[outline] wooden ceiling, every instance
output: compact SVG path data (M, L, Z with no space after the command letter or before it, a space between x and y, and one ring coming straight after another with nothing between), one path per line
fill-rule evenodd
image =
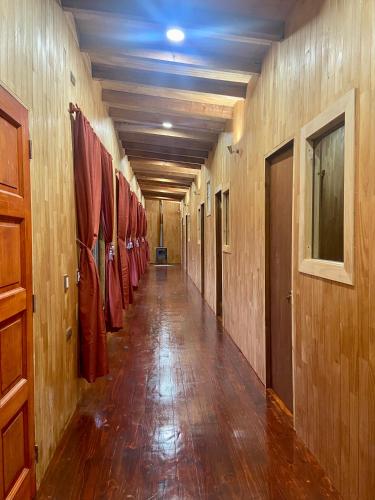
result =
M285 19L295 0L81 0L62 0L63 7L74 19L82 51L90 56L93 78L100 80L103 88L103 101L107 104L124 148L146 198L181 200L216 142L219 133L230 127L234 103L246 96L247 85L252 76L260 72L262 61L272 43L283 38ZM182 27L186 35L184 42L177 44L168 41L165 34L167 29L174 26ZM163 122L170 122L174 126L170 129L163 128Z

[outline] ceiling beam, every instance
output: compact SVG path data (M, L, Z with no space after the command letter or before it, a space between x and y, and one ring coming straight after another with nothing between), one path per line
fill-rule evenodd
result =
M216 104L210 104L171 98L151 96L111 90L103 89L102 98L105 103L113 107L119 107L124 109L141 110L146 110L155 113L168 111L169 114L185 115L204 118L232 119L233 113L233 108L229 106L225 106Z
M159 144L154 144L138 142L132 142L125 140L121 138L123 145L126 149L127 153L131 154L133 156L137 156L129 151L142 151L148 153L169 154L167 155L184 156L189 157L193 159L190 163L197 163L202 164L202 158L208 158L208 154L207 150L195 149L190 149L183 147L167 146ZM169 160L175 162L179 160L177 160ZM182 161L182 163L186 163L188 161ZM165 161L169 161L166 158Z
M155 184L151 183L141 182L143 183L140 183L141 190L149 191L151 190L155 192L162 192L167 193L184 195L188 190L189 189L188 187L184 187L180 188L181 187L165 186L166 185L159 186Z
M196 118L189 116L183 116L173 115L166 112L162 113L153 113L148 111L130 110L112 107L109 107L109 115L117 122L123 122L137 124L143 124L153 126L159 126L164 122L171 122L173 126L182 129L189 129L210 131L219 133L225 130L227 122L225 120Z
M247 85L253 74L247 71L234 71L226 69L219 69L212 67L204 67L191 64L184 64L177 61L172 57L170 57L171 61L162 59L163 57L154 59L145 57L138 57L135 55L121 55L115 54L111 51L101 48L99 52L87 50L87 52L90 57L92 63L110 65L118 67L122 67L160 72L181 76L193 76L207 79L220 80L228 82L235 82Z
M140 186L149 185L160 187L172 187L185 189L189 189L193 181L185 182L181 182L176 179L168 179L161 177L144 176L137 173L137 180Z
M171 193L167 191L160 191L152 189L143 189L142 192L143 196L147 197L148 196L153 196L157 195L167 197L176 200L181 200L185 197L186 193Z
M244 0L240 10L238 0L224 3L216 1L204 2L196 0L190 1L184 12L184 25L187 31L191 28L202 31L214 23L221 27L231 26L233 32L241 36L254 37L267 40L278 40L283 37L284 29L284 18L292 4L293 0L283 0L285 8L280 1L274 2L273 9L276 15L270 16L271 2L257 2L266 5L261 9L253 9L254 2ZM153 14L147 2L121 2L115 0L67 0L61 0L63 8L72 12L76 16L87 19L90 14L98 16L102 19L111 15L121 22L120 16L124 16L128 19L138 20L147 20L153 22ZM157 15L158 19L169 19L175 10L175 2L163 2L158 10ZM166 26L160 26L164 31Z
M171 198L167 196L162 196L152 195L153 194L145 196L143 197L147 200L162 200L169 201L177 203L179 203L183 200Z
M119 131L119 139L125 143L135 143L153 146L160 146L173 149L178 148L188 151L192 150L195 151L203 151L206 155L211 149L214 143L210 142L203 142L197 139L188 139L175 137L171 137L159 135L152 135L140 132L123 132ZM194 157L194 154L190 155ZM199 153L197 156L201 156Z
M160 127L151 127L143 125L116 123L116 128L125 138L131 134L142 134L148 137L147 142L149 137L162 137L176 139L185 139L191 141L196 141L205 143L209 145L212 145L218 141L218 134L206 131L200 131L196 132L193 130L186 131L177 129L178 128L167 129Z
M180 164L176 162L160 161L154 160L140 159L136 159L132 159L131 163L134 168L138 168L149 169L147 168L156 169L162 168L165 169L169 169L181 174L189 175L196 178L197 172L197 166L194 164Z
M194 157L182 155L165 153L161 152L162 153L154 152L140 151L128 149L124 146L126 153L130 161L134 158L138 158L158 160L175 162L192 164L195 162L197 169L200 169L205 162L205 158Z
M151 71L146 71L137 69L117 67L107 65L95 64L92 64L92 75L94 79L101 80L108 80L160 87L213 94L242 98L246 97L247 84L223 81L204 78L174 75L161 72Z

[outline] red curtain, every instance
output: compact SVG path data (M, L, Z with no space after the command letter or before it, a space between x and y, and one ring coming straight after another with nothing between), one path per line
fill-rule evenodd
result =
M124 309L127 309L130 303L132 303L132 291L130 283L129 260L127 249L127 242L126 242L129 224L130 186L121 172L118 175L117 187L118 186L117 210L118 220L118 242L119 268L122 297L122 305Z
M102 145L101 148L102 182L102 207L101 214L102 228L105 245L105 316L107 331L119 331L123 326L122 299L119 277L113 242L114 216L114 196L113 173L112 159L110 155Z
M136 243L137 227L137 215L138 201L135 193L131 192L130 199L130 229L129 227L130 236L128 244L129 255L131 284L133 288L137 288L139 283L139 276L138 272Z
M88 122L80 110L70 109L77 113L74 122L74 168L78 238L80 249L79 267L80 277L78 288L79 302L80 363L81 375L89 382L94 382L97 377L108 374L108 363L105 321L98 273L92 250L97 239L100 220L102 185L101 150L101 144Z

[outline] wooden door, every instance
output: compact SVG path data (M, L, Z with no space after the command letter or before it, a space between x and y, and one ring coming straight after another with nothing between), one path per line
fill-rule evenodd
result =
M27 500L35 494L34 441L33 376L32 307L31 230L29 158L28 119L27 110L5 90L0 87L0 500L7 499Z
M200 221L200 228L201 256L200 254L201 260L201 292L203 297L204 297L205 287L205 208L204 204L201 205L200 216L201 220Z
M188 262L189 252L188 254L189 243L188 238L189 240L189 226L188 228L189 221L189 217L190 216L186 215L185 220L185 267L187 275L188 273Z
M216 313L219 318L223 317L222 316L222 199L221 190L215 194L215 216L216 238Z
M266 206L268 232L267 245L268 273L267 299L268 321L267 329L268 339L267 345L268 361L267 379L268 384L291 412L293 409L293 383L292 360L292 303L291 299L292 279L292 214L293 192L293 149L289 148L272 158L267 165L267 208Z

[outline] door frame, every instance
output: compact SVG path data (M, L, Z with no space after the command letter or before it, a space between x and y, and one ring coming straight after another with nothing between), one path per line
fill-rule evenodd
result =
M25 114L24 122L25 128L25 134L22 146L24 153L27 146L28 154L24 154L23 160L26 164L23 173L23 179L24 197L27 215L26 214L23 223L26 227L24 235L26 239L24 243L25 249L25 262L23 263L25 276L25 291L26 297L25 322L29 330L26 342L26 352L28 393L27 402L28 412L26 426L24 422L24 430L27 430L28 436L27 435L28 447L27 451L30 461L30 486L33 499L37 492L35 446L36 423L35 400L35 352L34 339L33 282L34 269L33 268L33 232L32 207L31 162L32 158L30 152L30 108L4 81L0 79L0 91L6 94L24 108ZM13 489L21 477L20 476L12 487Z
M217 229L216 198L220 192L221 200L221 285L222 303L221 318L224 325L224 313L223 300L224 296L223 277L224 273L223 266L223 221L222 198L222 186L221 184L216 187L213 198L214 202L214 221L215 255L215 313L218 318L217 303L217 250L216 246L217 242Z
M200 205L200 232L199 236L200 240L200 254L201 284L201 293L204 299L205 291L205 219L206 215L205 210L206 206L204 200ZM203 266L201 265L203 261Z
M291 292L292 338L292 380L293 402L293 424L295 427L295 335L296 331L295 324L294 289L296 276L294 263L295 261L295 243L296 239L295 230L296 202L296 180L295 169L296 163L295 159L296 147L296 142L294 136L287 139L274 148L264 156L264 171L265 187L264 196L265 216L264 220L265 234L265 285L264 289L265 313L264 323L265 325L265 342L266 388L271 389L271 356L270 307L270 299L269 295L270 291L269 254L269 174L270 160L276 156L291 148L293 149L292 166L292 215L291 254Z
M189 215L187 212L185 215L185 271L188 276L189 274L189 260L188 262L189 254L189 237L188 239L189 233Z

